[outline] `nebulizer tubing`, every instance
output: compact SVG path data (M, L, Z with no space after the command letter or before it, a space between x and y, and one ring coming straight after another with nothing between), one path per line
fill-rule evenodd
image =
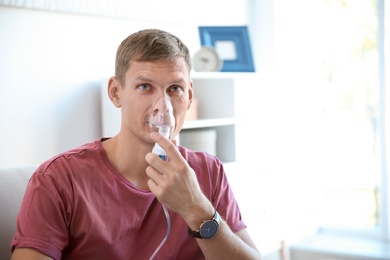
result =
M152 107L150 112L149 121L149 125L153 131L157 131L165 137L169 138L175 126L175 119L173 113L173 108L169 96L165 94L165 95L158 100ZM162 207L166 218L167 224L167 230L165 235L163 239L150 258L151 260L155 257L166 241L169 235L171 228L171 223L169 213L166 207L162 203ZM158 155L163 161L167 160L167 155L165 151L155 142L152 152Z
M159 251L166 241L170 232L171 226L170 218L169 213L166 207L162 204L162 205L167 222L167 230L165 235L163 239L150 258L150 260L153 260L156 255Z

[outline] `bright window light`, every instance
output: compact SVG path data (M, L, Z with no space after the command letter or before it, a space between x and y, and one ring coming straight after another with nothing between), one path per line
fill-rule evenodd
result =
M381 141L379 69L377 2L372 0L363 0L359 1L351 0L316 0L316 4L312 4L310 26L316 30L310 30L310 37L312 44L310 52L312 64L311 72L318 76L313 85L321 95L317 95L316 107L317 141L315 153L319 157L316 174L320 179L318 183L318 213L320 226L360 229L376 228L380 226L381 204Z

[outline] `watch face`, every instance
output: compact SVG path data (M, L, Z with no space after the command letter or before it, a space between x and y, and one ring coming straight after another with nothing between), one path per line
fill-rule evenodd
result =
M195 54L193 58L193 62L194 70L200 72L205 72L220 71L222 67L222 62L214 48L210 47L206 47L204 46L196 53Z
M207 239L213 237L216 233L218 229L218 224L213 220L209 220L205 222L201 225L199 232L202 237L203 238Z

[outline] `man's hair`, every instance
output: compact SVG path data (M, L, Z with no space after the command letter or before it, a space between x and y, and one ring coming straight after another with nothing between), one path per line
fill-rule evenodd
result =
M146 29L134 33L125 38L119 46L116 54L115 75L118 78L122 85L124 84L125 74L129 67L132 61L170 61L180 57L184 58L189 70L191 70L191 60L189 51L186 45L176 36L168 32L156 29Z

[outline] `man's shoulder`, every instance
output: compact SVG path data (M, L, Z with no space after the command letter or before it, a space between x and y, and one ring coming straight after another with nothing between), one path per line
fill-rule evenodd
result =
M178 149L182 155L188 162L191 161L203 161L207 163L221 163L219 159L215 156L203 151L192 150L182 146L178 146Z
M62 168L67 168L76 165L89 164L93 160L97 159L102 150L101 139L100 139L87 143L83 144L79 146L63 152L56 155L42 163L38 168L38 171L43 172L50 172L50 169L55 169L56 171Z
M219 175L219 173L224 172L223 168L223 164L221 160L216 156L203 151L197 151L193 150L180 146L178 148L181 154L198 176L201 175Z

